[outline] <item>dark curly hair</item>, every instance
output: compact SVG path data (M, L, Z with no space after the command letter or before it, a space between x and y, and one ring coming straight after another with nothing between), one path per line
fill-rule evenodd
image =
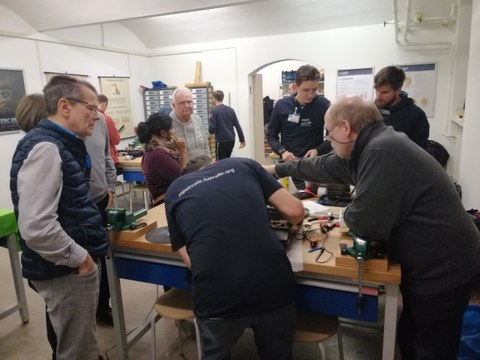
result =
M137 135L140 143L144 144L148 143L151 139L153 135L161 136L161 131L164 130L168 131L172 129L173 120L170 116L166 115L162 115L158 113L153 113L155 114L150 115L146 122L140 122L137 127Z

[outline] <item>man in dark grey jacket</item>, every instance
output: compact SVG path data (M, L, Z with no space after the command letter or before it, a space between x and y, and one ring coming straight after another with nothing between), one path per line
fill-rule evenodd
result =
M401 291L403 296L403 308L398 327L398 342L403 359L415 360L436 359L456 359L464 310L468 302L470 284L474 277L480 273L480 235L463 207L452 182L436 160L412 142L406 136L383 124L381 115L374 104L357 97L348 97L340 100L328 109L325 119L326 139L331 142L334 152L319 157L305 158L273 166L265 166L268 171L282 177L290 175L300 179L326 183L346 182L356 186L356 197L343 213L346 226L364 238L384 242L387 247L389 256L400 263L402 271Z

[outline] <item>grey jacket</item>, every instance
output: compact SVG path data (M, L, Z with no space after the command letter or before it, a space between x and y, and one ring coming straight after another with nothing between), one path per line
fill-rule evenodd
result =
M103 199L107 194L109 192L115 193L116 178L117 176L115 166L110 154L108 130L104 116L99 113L100 119L96 121L92 135L87 137L85 140L85 144L87 151L91 158L92 166L90 177L90 185L89 194L94 200L97 203Z
M355 198L345 211L345 222L349 228L368 239L385 242L391 258L395 259L400 263L402 271L402 284L413 292L420 294L434 294L455 288L466 283L480 271L480 234L465 210L451 180L441 166L432 156L409 140L405 134L396 132L393 128L378 122L362 130L355 143L351 159L341 159L333 152L322 156L283 163L276 166L276 172L281 177L291 175L296 178L324 183L335 182L346 182L355 186Z
M174 111L171 111L170 116L173 120L172 127L177 136L184 138L187 144L188 152L188 156L190 160L202 155L211 156L206 134L206 131L203 127L201 118L194 114L192 114L188 123L183 123L178 117Z

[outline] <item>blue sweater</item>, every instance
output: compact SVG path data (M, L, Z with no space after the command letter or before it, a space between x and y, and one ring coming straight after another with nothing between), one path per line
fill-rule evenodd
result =
M234 110L231 108L223 104L219 104L211 110L211 113L209 121L209 134L215 134L216 138L216 142L220 143L230 141L234 141L235 137L234 128L236 129L240 142L245 142L244 134Z
M292 96L277 101L274 107L270 121L267 128L266 138L271 149L279 155L284 148L298 157L303 157L308 150L315 149L320 153L325 153L332 149L327 143L328 151L323 151L322 146L324 134L324 117L327 110L330 105L330 101L321 96L317 96L309 103L302 106ZM294 114L299 116L298 122L289 121L289 115Z

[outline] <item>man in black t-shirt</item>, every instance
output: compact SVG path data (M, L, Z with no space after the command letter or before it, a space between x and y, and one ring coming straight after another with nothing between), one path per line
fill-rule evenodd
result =
M276 207L289 222L297 224L303 220L304 211L302 203L290 194L254 160L239 158L228 158L197 171L181 176L170 185L166 195L167 217L172 248L179 253L192 274L194 308L199 328L202 347L201 359L228 359L231 348L247 327L253 329L259 354L262 359L290 359L295 325L294 292L294 278L286 253L279 240L270 227L266 203Z

